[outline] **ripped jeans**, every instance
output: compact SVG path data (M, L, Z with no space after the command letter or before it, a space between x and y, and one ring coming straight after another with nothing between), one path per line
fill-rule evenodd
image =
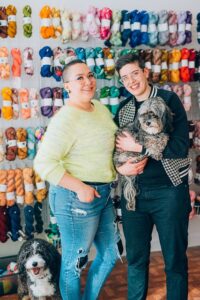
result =
M117 243L119 239L119 235L114 224L114 212L113 205L110 198L110 184L105 184L101 185L92 185L98 192L102 198L96 198L90 203L84 203L80 201L75 193L67 189L57 186L51 186L49 199L51 209L55 216L58 224L61 236L62 254L62 258L60 278L60 289L63 300L94 300L98 298L101 289L109 274L113 268L119 255L117 247ZM96 256L89 269L86 285L83 295L81 295L80 278L81 270L87 265L88 259L88 254L93 243L96 249Z

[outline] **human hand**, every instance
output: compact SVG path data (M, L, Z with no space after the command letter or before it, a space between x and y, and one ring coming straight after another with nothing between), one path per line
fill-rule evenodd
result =
M125 131L124 130L123 135L118 136L116 140L116 147L118 151L126 151L141 152L142 150L142 145L139 145L141 144L135 142L135 140L130 133L129 133Z
M89 203L93 201L95 197L101 198L99 197L101 197L99 193L92 187L89 185L85 184L77 191L76 192L78 197L81 202L84 202Z
M143 173L144 167L146 166L148 159L149 158L145 158L139 162L136 163L132 162L132 158L129 158L126 163L125 163L121 166L117 168L117 170L121 175L130 176L135 176L139 174Z

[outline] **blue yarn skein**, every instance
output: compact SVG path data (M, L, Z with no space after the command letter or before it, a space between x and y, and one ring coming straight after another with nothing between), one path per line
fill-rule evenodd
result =
M34 128L28 127L27 130L27 140L28 144L27 142L28 148L28 159L33 160L36 154L36 145L35 130Z
M75 49L75 53L78 59L79 59L85 62L86 60L86 55L85 48L79 47Z
M130 20L130 13L126 10L122 10L121 26L122 30L121 36L122 42L122 46L124 46L128 43L127 42L131 35Z
M10 236L13 241L17 241L19 239L20 235L20 231L22 228L20 222L20 210L17 204L16 203L12 206L8 207L8 214L10 222Z
M46 46L39 50L39 54L41 59L41 69L40 73L42 77L51 77L53 75L53 71L52 64L53 53L52 49L48 46Z
M34 208L30 205L26 205L24 208L25 225L25 233L27 237L27 239L30 239L34 237L34 228L33 224L34 222Z
M148 25L149 21L149 13L148 15L147 11L141 11L140 14L141 29L140 36L140 44L148 45L149 43Z
M149 44L151 47L155 47L158 43L158 35L157 26L158 18L158 14L154 12L150 12L149 15L149 23L148 27L149 39Z
M95 49L91 47L87 48L86 49L86 63L88 67L89 67L92 72L94 72L95 66Z
M38 202L36 202L34 206L34 214L36 223L35 226L35 231L38 233L42 233L43 231L43 227L42 212L42 203Z
M133 48L139 45L140 43L140 30L141 26L140 21L140 12L137 10L135 10L131 12L130 13L131 28L130 43L129 43L132 48Z

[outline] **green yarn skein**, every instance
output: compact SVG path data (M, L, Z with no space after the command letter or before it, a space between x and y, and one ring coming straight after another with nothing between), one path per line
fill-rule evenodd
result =
M100 89L100 102L104 105L110 110L110 105L109 101L110 89L108 86L104 86L104 87Z
M28 5L26 5L23 9L23 16L24 14L23 21L23 30L24 36L27 36L25 37L30 38L32 35L32 29L31 18L32 10L30 6Z

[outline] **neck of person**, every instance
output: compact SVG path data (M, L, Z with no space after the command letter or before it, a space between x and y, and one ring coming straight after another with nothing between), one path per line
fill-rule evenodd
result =
M75 107L81 110L87 111L88 112L92 112L94 110L94 106L92 102L91 103L92 99L89 99L78 101L74 99L70 98L69 99L67 102L67 105Z
M151 93L151 86L148 84L145 90L141 95L135 96L136 100L136 101L140 102L144 101L148 99Z

